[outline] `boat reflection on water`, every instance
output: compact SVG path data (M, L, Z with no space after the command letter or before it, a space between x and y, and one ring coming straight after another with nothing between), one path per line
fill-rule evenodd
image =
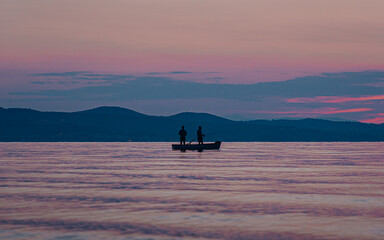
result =
M219 150L221 145L221 141L217 141L213 143L197 144L184 144L186 145L174 144L172 146L172 150L179 150L183 151L190 150L196 150L200 152L201 152L204 150Z

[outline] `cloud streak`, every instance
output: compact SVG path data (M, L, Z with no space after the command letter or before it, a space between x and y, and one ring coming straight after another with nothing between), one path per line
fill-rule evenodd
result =
M195 72L183 71L171 71L169 72L150 72L145 74L150 75L171 75L186 74L192 74Z
M88 71L74 71L70 72L53 72L45 73L31 74L27 75L39 79L39 81L32 81L31 84L40 84L40 85L57 83L55 84L69 84L69 85L73 84L75 85L83 83L90 84L99 84L117 82L122 82L131 80L136 78L135 76L131 75L106 74L101 74L95 73Z
M279 97L291 99L289 103L308 102L314 102L318 100L325 102L340 102L350 100L367 99L360 96L380 96L371 98L382 98L384 89L376 87L356 85L362 83L375 83L383 81L384 72L368 72L325 74L321 76L311 76L298 78L286 81L276 82L267 82L252 84L208 84L185 81L181 81L175 78L167 77L139 77L131 75L117 75L95 74L88 72L71 72L69 73L48 73L49 75L64 76L65 80L70 81L84 79L97 81L102 80L111 82L108 86L85 87L71 90L62 90L18 92L17 95L51 95L55 93L59 96L65 92L65 96L80 93L86 98L97 92L104 93L113 93L113 95L128 94L134 99L151 99L210 98L215 98L245 100L258 100L264 97ZM334 96L332 97L323 99L312 96L326 96Z
M185 80L178 76L157 76L122 74L103 74L84 71L74 72L50 73L35 74L36 79L30 82L35 87L24 91L14 91L10 93L14 105L15 100L28 102L28 107L38 108L50 100L52 106L58 106L58 103L87 108L103 105L111 105L125 107L150 114L172 114L185 111L208 112L222 116L240 114L248 119L265 118L274 118L284 116L306 117L321 116L331 116L337 114L338 118L353 120L368 120L372 117L364 113L376 114L383 112L384 88L374 85L384 82L384 72L374 71L323 74L319 76L307 76L279 82L265 82L253 84L227 84L194 82ZM65 107L65 111L74 110ZM56 108L46 110L60 110Z
M354 97L347 97L327 96L320 96L312 98L296 98L288 99L285 101L292 103L311 103L315 102L328 103L339 103L355 101L365 101L380 100L384 100L384 95L378 95L374 96L370 96Z
M315 114L318 115L326 115L333 114L346 113L350 113L365 112L375 110L371 108L357 108L349 109L329 108L321 108L319 109L297 110L287 111L258 111L259 113L263 113L282 114L292 114L311 115Z
M368 123L379 124L384 123L384 113L380 113L378 114L374 114L373 117L375 118L363 119L365 120L360 120L361 122Z

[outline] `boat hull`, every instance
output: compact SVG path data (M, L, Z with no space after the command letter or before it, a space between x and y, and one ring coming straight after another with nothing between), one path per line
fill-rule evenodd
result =
M193 150L201 151L204 150L216 150L220 149L221 143L220 141L216 141L215 143L195 144L188 144L184 145L176 144L172 144L172 150L182 150L180 151Z

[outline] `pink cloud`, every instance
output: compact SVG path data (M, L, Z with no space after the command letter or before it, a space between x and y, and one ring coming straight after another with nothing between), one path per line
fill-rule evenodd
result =
M380 117L376 118L363 120L360 121L366 123L370 123L379 124L384 123L384 117Z
M380 100L384 100L384 95L378 95L374 96L370 96L354 97L347 97L327 96L319 96L312 98L296 98L288 99L285 101L292 103L309 103L313 102L332 103L339 103L353 101L363 101Z
M257 111L257 113L261 113L280 114L299 114L300 116L319 115L325 115L343 113L347 113L364 112L374 110L370 108L360 108L348 109L328 108L318 108L320 109L307 110L303 110L285 111Z
M375 118L362 120L360 122L368 123L372 123L377 124L384 123L384 113L381 113L373 115L376 116Z

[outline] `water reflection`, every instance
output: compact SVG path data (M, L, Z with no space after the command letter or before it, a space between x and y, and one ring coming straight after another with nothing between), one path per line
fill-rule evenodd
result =
M383 143L224 143L221 151L187 152L170 151L170 143L0 143L0 239L384 239L384 152Z

